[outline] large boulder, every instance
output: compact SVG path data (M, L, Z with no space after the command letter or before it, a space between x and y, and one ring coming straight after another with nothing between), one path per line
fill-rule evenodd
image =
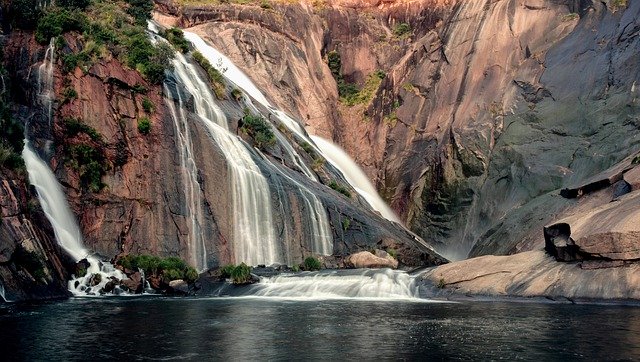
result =
M353 268L390 268L394 269L398 267L398 261L387 253L380 250L375 250L376 254L366 251L359 252L351 255L346 259L346 265Z
M545 249L559 261L592 260L597 259L610 260L633 261L640 260L640 209L640 192L636 191L629 194L622 196L616 201L608 203L594 209L568 217L544 228L545 244Z

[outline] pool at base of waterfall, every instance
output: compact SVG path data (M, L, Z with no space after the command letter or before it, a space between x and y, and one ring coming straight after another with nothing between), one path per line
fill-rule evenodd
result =
M640 307L492 302L430 303L412 303L404 301L338 300L278 300L259 298L141 298L74 299L52 302L13 304L0 304L0 339L5 347L1 351L3 360L258 360L342 360L356 358L367 360L501 359L550 360L615 360L640 358Z

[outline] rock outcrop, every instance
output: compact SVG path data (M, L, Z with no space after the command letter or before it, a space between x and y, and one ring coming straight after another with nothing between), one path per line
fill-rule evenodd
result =
M578 301L601 300L632 301L640 299L640 264L618 265L597 265L586 262L580 263L564 263L558 262L543 251L531 251L508 256L482 256L441 266L425 272L422 276L432 288L424 296L448 298L458 298L465 295L511 297L541 297L559 300L569 299Z
M0 285L4 292L4 297L10 301L61 298L68 296L67 281L70 276L67 271L68 267L72 263L60 249L53 238L53 232L37 201L37 198L24 188L25 182L24 177L0 167Z
M359 252L351 255L346 258L345 263L348 267L357 268L390 268L394 269L398 267L398 261L384 251L376 250L376 254L366 251Z
M637 94L640 3L628 2L623 7L610 2L582 1L446 1L425 0L410 2L329 1L322 5L273 3L275 11L250 5L224 5L161 9L174 15L175 23L199 31L249 73L276 103L304 120L309 131L336 140L362 165L383 195L414 232L434 244L454 258L486 254L507 254L542 247L539 229L553 221L572 202L560 196L560 190L590 178L638 150L638 105ZM325 59L332 50L340 54L343 80L363 86L376 69L386 74L370 100L349 108L338 101L337 86Z

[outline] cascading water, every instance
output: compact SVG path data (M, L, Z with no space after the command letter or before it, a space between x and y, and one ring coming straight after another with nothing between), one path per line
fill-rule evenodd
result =
M44 59L42 63L38 68L38 97L41 104L47 113L47 117L49 121L49 128L51 126L53 99L53 71L55 59L54 60L55 52L55 43L54 45L55 38L51 38L49 45L46 50Z
M186 202L188 219L191 221L191 227L188 242L192 264L199 272L207 268L207 253L204 239L201 229L203 221L201 198L199 194L198 173L197 167L193 155L193 148L190 134L184 107L176 108L173 101L165 96L165 103L170 111L177 137L176 137L178 149ZM165 94L171 94L168 85L165 83L164 88ZM179 104L183 104L180 92L175 92L178 98Z
M196 69L178 52L173 62L175 75L178 81L193 98L195 112L223 154L229 166L231 193L233 205L234 229L233 239L235 244L234 252L236 263L244 262L250 265L280 263L284 261L275 236L269 185L267 181L254 161L251 154L240 139L229 131L226 116L217 105L209 86L200 77ZM180 97L178 101L180 109L185 107ZM183 112L176 115L184 117ZM186 123L186 118L181 121Z
M81 233L74 216L69 207L62 189L55 176L49 167L36 153L31 146L28 134L28 127L26 127L22 156L28 173L30 184L35 187L41 207L54 230L56 241L76 262L86 258L89 264L86 274L82 277L75 278L69 281L69 290L75 295L81 296L94 295L106 285L112 278L125 279L125 275L108 263L102 262L91 255L82 243ZM44 109L48 111L47 115L49 124L51 124L53 96L53 69L54 39L52 39L46 52L44 62L38 69L38 97Z
M255 285L252 295L256 296L292 299L332 299L355 298L370 299L419 300L419 292L414 277L405 272L388 269L376 270L361 270L339 271L293 274L285 274L268 278L262 278L260 283Z
M370 205L384 217L389 220L402 224L397 216L393 211L379 195L377 191L359 166L350 158L346 152L336 145L327 140L317 136L311 136L312 140L322 151L323 156L343 174L346 179L351 185Z
M257 109L253 106L252 99L259 103L274 114L283 124L303 140L308 140L308 138L297 124L284 113L274 108L260 91L245 74L234 65L228 58L206 43L198 35L184 30L185 38L191 42L194 46L216 69L222 73L226 80L241 89L247 95L246 102L257 113ZM333 239L327 213L318 197L301 183L286 175L281 174L298 188L300 196L305 204L304 211L306 215L304 220L310 222L311 236L312 240L310 244L312 252L324 255L330 255L333 251ZM278 140L290 157L309 179L317 181L315 174L301 161L299 156L280 132L276 128L274 132Z
M4 302L11 302L7 299L5 289L3 284L0 281L0 296Z

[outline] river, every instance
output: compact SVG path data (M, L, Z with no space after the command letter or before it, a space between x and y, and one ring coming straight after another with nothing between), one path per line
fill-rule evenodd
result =
M168 298L147 296L91 299L75 298L64 301L12 304L0 304L0 339L3 345L2 360L302 360L427 360L450 359L477 360L481 359L532 360L640 360L640 311L639 307L505 302L470 302L450 303L356 300L293 300L262 298Z

